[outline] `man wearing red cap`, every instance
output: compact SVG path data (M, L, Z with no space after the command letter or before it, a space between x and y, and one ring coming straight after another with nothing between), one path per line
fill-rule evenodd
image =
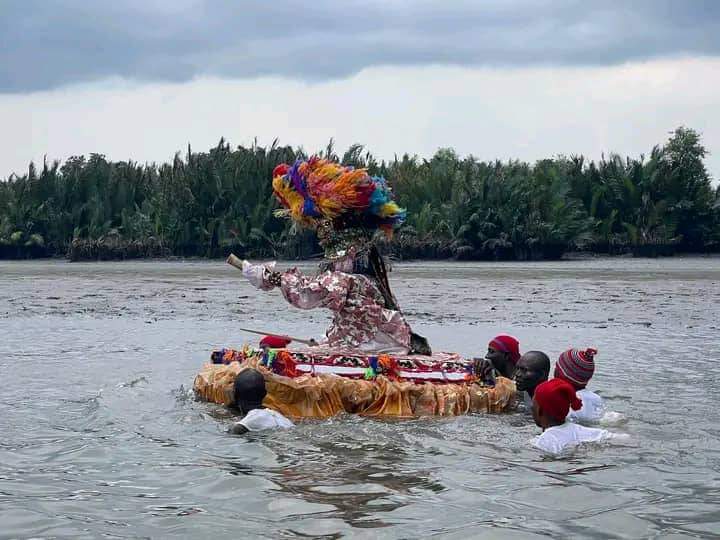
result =
M556 378L541 384L535 389L533 401L533 418L538 426L542 428L544 432L536 439L534 446L545 452L554 455L560 454L583 443L605 441L615 436L605 429L590 428L566 421L570 409L578 411L582 405L576 394L575 389L569 383L562 379Z
M585 388L595 370L594 361L597 350L589 348L585 350L571 349L566 351L561 354L556 364L554 377L566 381L575 389L578 397L582 402L582 406L578 411L573 410L569 412L568 420L581 423L596 423L600 421L606 412L602 398L597 394Z
M491 339L488 345L488 351L484 359L475 358L475 373L484 383L494 385L495 377L500 376L511 379L514 375L516 365L521 356L519 350L519 342L515 337L505 334L501 334Z

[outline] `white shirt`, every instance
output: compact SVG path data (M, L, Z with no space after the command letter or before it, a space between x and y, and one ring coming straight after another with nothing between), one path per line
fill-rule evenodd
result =
M260 431L280 428L282 429L294 427L294 423L278 412L271 409L263 408L265 409L253 409L238 423L243 426L249 431Z
M534 446L545 452L556 455L575 447L583 443L604 441L614 437L614 435L608 431L603 429L585 427L571 422L566 422L559 426L554 426L547 429L535 440Z
M576 392L577 397L582 400L582 406L580 410L576 411L571 409L567 417L568 421L580 423L599 423L605 413L605 407L602 399L598 394L586 389L581 389Z
M527 410L531 411L533 406L533 397L526 391L521 391L521 395L522 403L527 409Z

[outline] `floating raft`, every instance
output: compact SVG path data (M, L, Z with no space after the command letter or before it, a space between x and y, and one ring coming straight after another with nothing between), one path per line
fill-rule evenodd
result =
M455 353L436 353L432 356L394 355L369 356L355 352L335 351L317 347L298 352L285 349L265 351L247 348L241 350L223 349L212 353L211 362L204 365L194 380L194 390L199 399L229 406L233 404L233 382L242 369L255 368L264 374L268 393L263 404L293 418L328 418L341 413L348 413L376 417L412 418L427 416L455 416L474 412L499 413L507 411L513 405L516 392L513 381L499 376L495 386L485 386L474 381L467 362Z

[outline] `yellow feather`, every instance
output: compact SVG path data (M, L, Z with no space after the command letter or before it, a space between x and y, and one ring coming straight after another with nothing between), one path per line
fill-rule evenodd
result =
M393 216L397 214L401 211L398 205L393 201L386 203L380 208L380 216L384 218L387 217Z

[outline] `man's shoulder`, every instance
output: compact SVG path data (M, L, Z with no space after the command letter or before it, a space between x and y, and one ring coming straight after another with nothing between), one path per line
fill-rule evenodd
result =
M606 430L601 428L589 427L574 423L571 423L577 439L581 441L595 441L602 440L609 437L610 433Z
M263 408L257 408L259 409L254 409L250 411L244 416L243 420L254 420L258 418L262 418L268 416L268 410Z
M567 438L565 435L565 430L562 430L563 426L557 426L555 427L546 429L540 436L538 436L535 442L535 446L543 451L555 454L559 453L563 450Z
M271 409L263 409L275 419L279 427L291 427L295 424L289 419L279 412L275 410Z
M257 431L279 427L284 428L294 426L292 422L280 413L271 409L264 408L262 409L254 409L248 412L247 415L239 422L251 431Z
M598 401L602 400L600 395L592 391L585 388L578 391L576 393L581 400L586 399L594 401Z
M568 417L569 419L584 422L595 422L599 421L604 413L604 401L597 393L584 389L577 392L578 396L582 402L582 408L578 411L571 411Z
M247 413L240 423L246 427L249 431L256 431L266 429L273 427L275 423L274 418L271 413L269 413L267 409L253 409Z

